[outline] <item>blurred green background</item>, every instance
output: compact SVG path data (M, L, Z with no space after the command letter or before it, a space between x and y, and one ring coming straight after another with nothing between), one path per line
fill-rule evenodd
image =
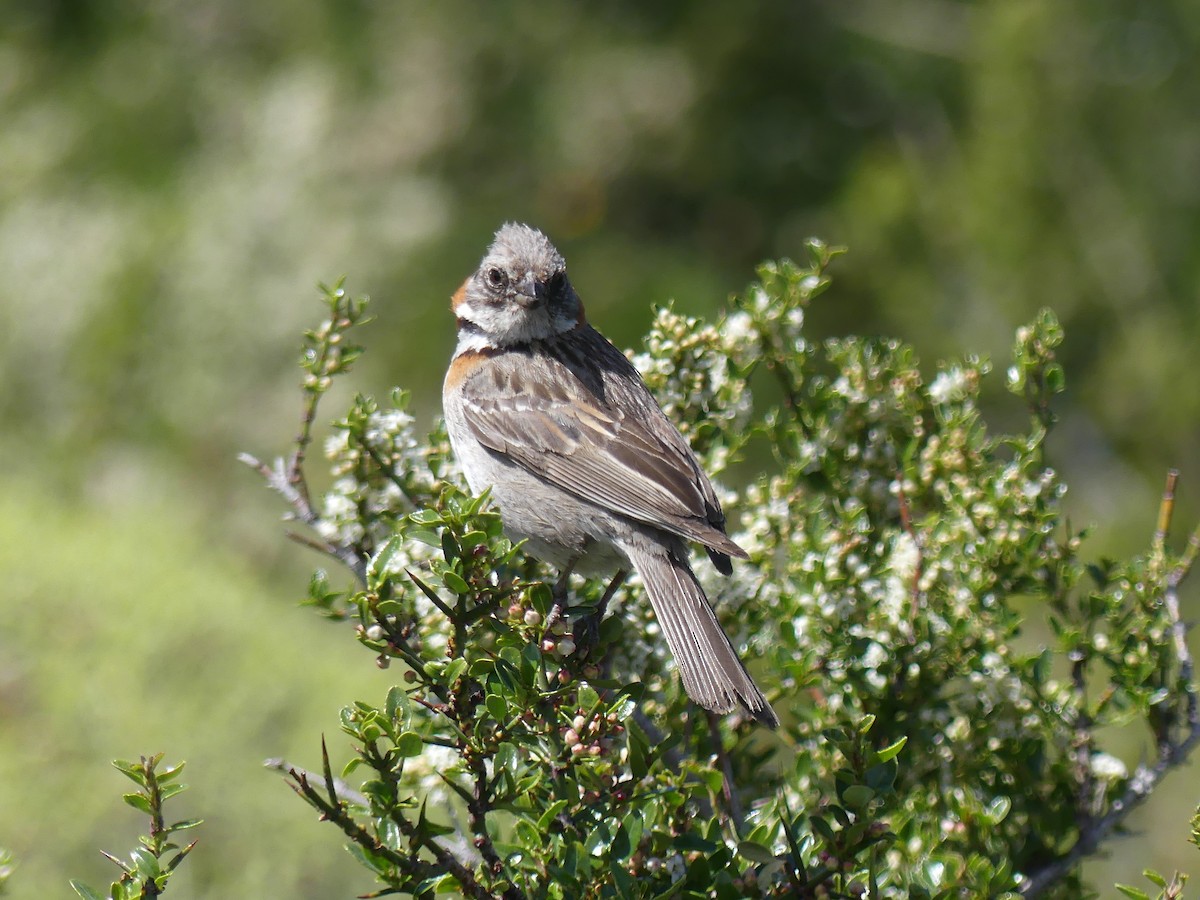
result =
M1065 322L1068 383L1053 460L1068 475L1073 523L1094 525L1093 553L1131 553L1147 546L1166 467L1183 470L1179 531L1200 516L1200 383L1192 365L1200 339L1200 6L1191 0L684 2L537 3L101 0L10 0L0 5L0 823L0 842L19 856L14 897L68 896L68 876L105 884L111 872L97 850L125 851L144 823L116 799L125 786L108 759L161 750L189 761L190 790L174 812L206 817L200 845L172 889L180 897L327 898L363 893L371 882L261 761L271 755L316 764L323 730L339 753L336 710L350 698L380 698L389 680L351 640L295 606L317 558L282 539L278 504L234 455L279 453L296 430L299 332L320 316L314 283L348 273L350 290L372 294L377 317L353 389L413 388L417 413L430 421L454 334L446 301L504 219L537 223L561 246L593 321L623 347L637 342L657 301L706 315L748 282L759 259L797 253L810 233L851 248L811 318L811 334L889 333L915 344L926 363L971 351L994 358L992 421L1018 423L1021 409L1001 388L1012 329L1049 304ZM1176 773L1132 822L1138 833L1088 868L1103 896L1146 866L1200 870L1184 826L1200 796L1191 773ZM1135 764L1148 745L1131 734L1126 759Z

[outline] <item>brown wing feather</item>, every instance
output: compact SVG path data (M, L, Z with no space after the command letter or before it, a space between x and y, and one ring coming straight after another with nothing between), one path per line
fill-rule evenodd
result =
M714 492L680 433L670 424L624 356L593 329L587 326L560 338L559 354L513 351L493 356L463 386L465 420L481 443L569 492L603 508L696 541L721 554L745 557L745 553L724 534L724 518Z

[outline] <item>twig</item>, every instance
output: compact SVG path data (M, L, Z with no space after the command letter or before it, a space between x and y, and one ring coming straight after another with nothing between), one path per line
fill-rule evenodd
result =
M497 876L503 871L503 864L496 850L487 827L487 814L489 810L488 791L488 778L483 757L472 756L469 765L474 784L474 791L468 804L469 826L471 831L475 836L475 844L490 871ZM522 894L511 887L503 893L506 900L520 900Z
M332 803L313 787L308 771L292 768L287 773L293 780L292 787L321 812L323 818L333 822L356 844L382 856L413 880L424 880L440 873L432 865L416 857L409 857L383 844L373 836L339 804ZM496 896L479 883L472 872L446 847L430 839L419 836L414 825L402 816L397 815L390 818L410 841L414 841L433 855L441 871L448 872L457 882L462 893L473 900L495 900ZM520 900L520 894L512 894L514 900ZM502 895L509 899L509 890Z
M315 529L323 519L312 509L302 471L297 482L292 467L285 468L282 458L278 460L273 468L249 453L239 453L238 460L256 470L264 478L268 487L280 495L292 508L296 519ZM349 568L358 580L365 585L367 560L356 548L350 545L326 542L289 533L290 538L337 559ZM303 460L303 455L292 454L292 466L298 459Z
M722 791L734 836L740 838L744 819L744 810L734 780L731 760L723 745L719 724L719 718L712 712L706 710L706 714L711 737L723 776Z
M1079 837L1067 853L1045 866L1030 873L1021 886L1023 897L1039 897L1100 846L1131 812L1146 801L1170 769L1183 763L1200 741L1200 712L1198 712L1193 659L1186 641L1187 625L1181 620L1178 596L1179 585L1188 574L1200 550L1200 526L1192 533L1181 561L1166 574L1164 581L1164 603L1170 622L1178 668L1178 679L1186 696L1186 730L1177 742L1173 740L1168 728L1159 742L1157 759L1153 765L1142 764L1135 770L1123 794L1113 802L1103 816L1089 819L1080 829ZM1172 470L1168 473L1153 541L1153 553L1162 559L1172 518L1178 471Z
M1172 469L1167 472L1167 478L1160 505L1156 528L1152 541L1152 548L1155 554L1162 554L1165 550L1165 543L1170 527L1173 516L1175 497L1175 491L1178 481L1178 470Z
M1167 574L1165 583L1164 602L1171 620L1171 627L1179 669L1178 677L1186 694L1186 722L1190 731L1194 733L1200 726L1200 713L1198 713L1196 688L1194 682L1194 665L1186 639L1187 627L1181 617L1178 595L1178 587L1190 570L1200 544L1200 527L1191 534L1183 559ZM1165 539L1169 529L1174 506L1174 492L1178 477L1178 470L1170 470L1161 506L1158 527L1155 536L1155 552L1162 552L1165 548Z
M1109 835L1128 815L1148 798L1169 769L1183 762L1200 740L1200 729L1192 729L1185 740L1171 746L1170 752L1164 755L1152 766L1141 765L1134 773L1124 794L1112 803L1107 814L1095 820L1085 829L1067 854L1031 874L1021 887L1023 897L1038 897L1057 882L1086 857L1094 853Z
M366 796L353 789L348 783L341 779L334 779L334 786L335 794L339 800L364 808L369 808L370 802ZM264 767L295 777L300 774L310 780L321 777L309 770L291 764L283 758L271 758L264 761Z
M1087 712L1087 688L1086 677L1087 657L1081 652L1075 652L1071 670L1072 683L1078 709L1073 726L1073 745L1069 754L1075 767L1075 775L1078 786L1076 801L1076 822L1082 833L1093 820L1095 798L1094 779L1091 769L1092 721Z
M309 774L303 770L293 769L287 773L292 780L288 784L321 813L322 819L333 822L355 843L380 855L410 878L419 881L436 874L429 864L419 859L406 856L383 844L372 835L339 804L333 805L310 783ZM480 895L481 900L487 897L487 893Z

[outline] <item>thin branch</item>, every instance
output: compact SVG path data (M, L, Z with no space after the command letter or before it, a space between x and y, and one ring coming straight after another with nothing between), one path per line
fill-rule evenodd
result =
M1076 822L1082 833L1094 821L1095 796L1095 782L1091 766L1091 754L1093 739L1092 727L1093 723L1087 711L1087 687L1086 678L1087 656L1080 651L1075 651L1071 670L1072 684L1078 710L1073 723L1073 744L1069 755L1075 767L1076 793Z
M322 520L312 507L302 473L296 482L293 468L285 467L281 458L273 468L249 453L239 453L238 460L256 470L265 480L269 488L279 494L292 508L295 518L316 530ZM316 540L289 533L292 539L335 558L348 567L359 581L365 585L367 560L356 547L346 544L338 544ZM292 461L294 465L298 455L293 454Z
M1029 874L1021 887L1023 897L1038 897L1066 875L1085 858L1094 853L1132 811L1145 802L1169 771L1184 762L1200 741L1200 711L1198 711L1193 659L1186 641L1187 625L1181 620L1178 596L1179 585L1190 571L1200 549L1200 526L1192 533L1182 559L1164 577L1164 602L1173 639L1179 682L1185 695L1186 729L1178 741L1172 740L1169 728L1159 742L1158 757L1153 765L1139 764L1121 797L1113 801L1105 815L1089 819L1080 829L1079 837L1068 852L1051 863ZM1152 547L1156 556L1163 559L1174 508L1174 496L1178 478L1178 472L1173 469L1168 473Z
M353 789L348 783L341 779L334 779L334 788L336 796L340 801L364 808L369 808L370 802L366 796ZM310 780L322 777L315 773L298 766L294 766L283 758L271 758L264 761L264 767L295 777L302 776Z
M504 868L488 831L486 818L490 808L487 773L483 758L474 755L469 762L469 766L474 784L474 790L468 805L470 831L475 835L475 843L486 864L494 874L499 874Z
M383 844L371 834L339 804L332 804L312 785L308 772L292 768L288 773L292 779L291 786L321 812L323 818L333 822L356 844L382 856L411 879L424 880L439 874L439 869L454 877L464 895L475 900L496 900L496 896L479 883L472 872L446 847L429 838L422 838L413 824L400 815L390 817L404 835L432 853L438 865L438 869L418 858L406 856ZM505 890L503 897L510 898L509 892ZM521 900L520 895L515 893L514 900Z
M740 839L744 820L744 810L734 780L731 760L723 745L718 716L709 711L705 711L713 744L722 772L722 792L734 836Z
M1178 470L1172 469L1168 471L1166 483L1160 504L1159 512L1156 529L1152 541L1152 548L1155 554L1160 555L1165 552L1165 541L1169 532L1174 510L1175 492L1178 480Z
M403 855L383 844L350 815L341 804L333 805L312 785L308 773L302 770L292 769L287 773L292 780L287 783L320 812L322 818L335 824L355 843L380 855L410 878L419 881L437 874L429 863ZM490 896L485 893L477 896L484 900ZM465 883L462 888L467 892Z
M1183 762L1200 741L1200 729L1192 729L1184 741L1174 745L1152 766L1141 765L1134 773L1124 794L1112 803L1107 814L1096 819L1085 829L1067 854L1031 874L1021 887L1023 897L1038 897L1062 878L1085 858L1094 853L1115 828L1135 809L1147 799L1168 771Z

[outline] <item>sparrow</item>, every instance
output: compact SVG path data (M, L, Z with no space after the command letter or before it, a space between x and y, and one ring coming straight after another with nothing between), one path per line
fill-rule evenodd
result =
M524 542L527 553L560 569L560 610L569 574L597 575L617 572L605 599L613 593L630 565L637 570L680 673L685 693L702 708L724 715L740 705L770 728L779 724L774 711L741 662L716 617L688 561L688 541L700 544L721 573L732 574L731 557L746 558L747 553L726 535L724 515L713 488L683 436L668 419L627 357L588 323L581 300L567 277L565 260L541 230L509 222L500 228L479 266L453 296L452 309L457 321L457 344L443 387L444 415L449 438L472 492L490 490L509 538Z

